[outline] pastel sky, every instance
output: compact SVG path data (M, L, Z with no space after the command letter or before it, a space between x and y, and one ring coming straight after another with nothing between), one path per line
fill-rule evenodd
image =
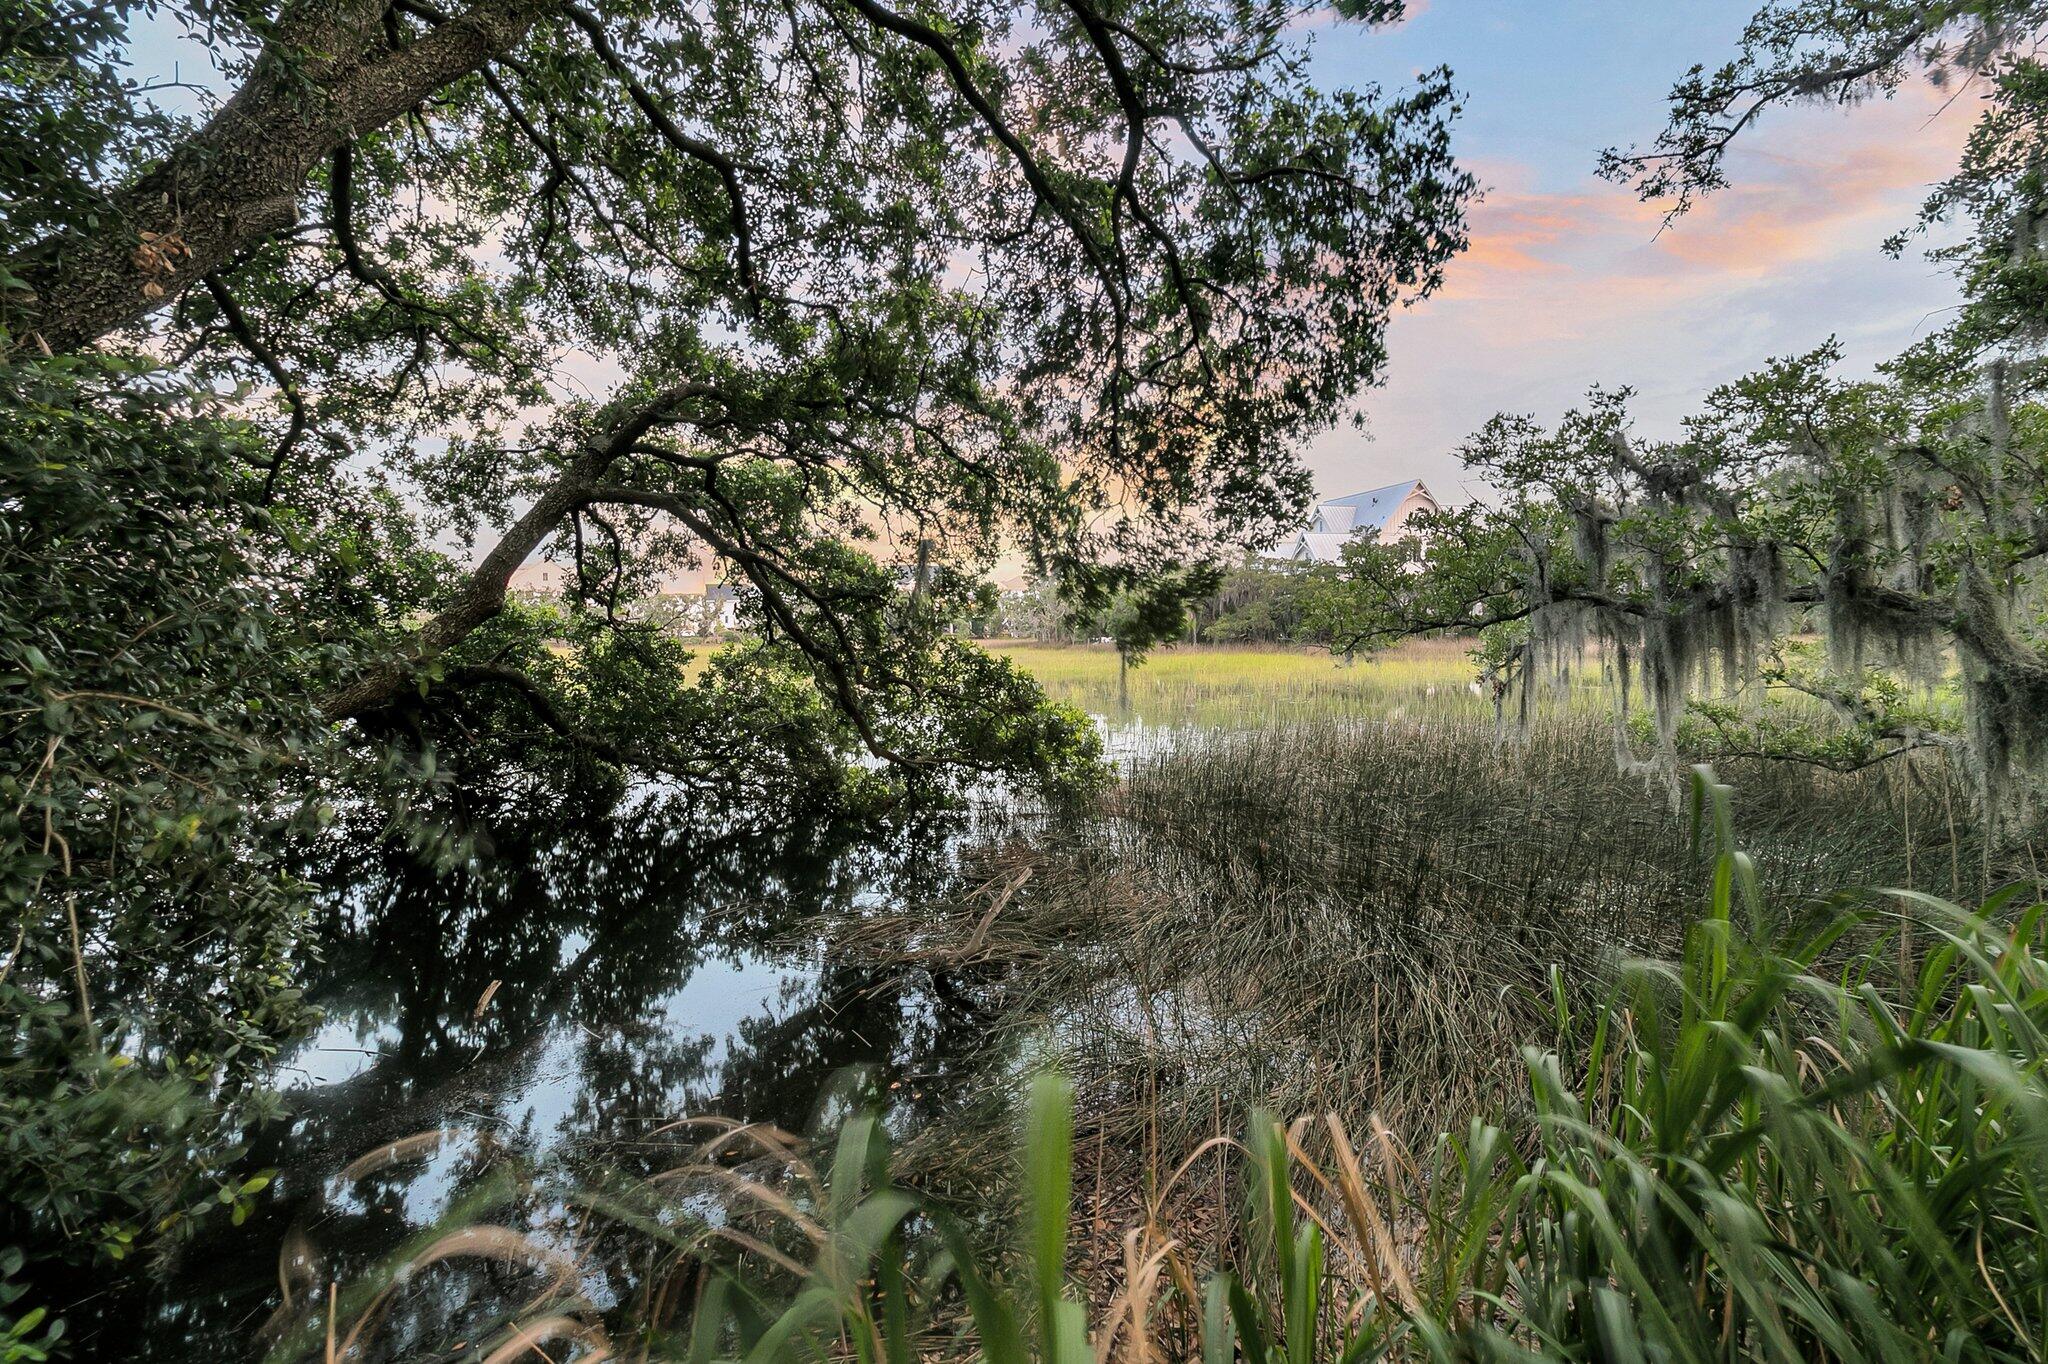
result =
M1594 383L1635 386L1644 430L1669 432L1708 390L1773 356L1805 350L1837 334L1854 369L1866 371L1939 323L1957 298L1951 278L1912 249L1895 261L1879 250L1883 238L1909 225L1928 186L1952 169L1975 108L1967 94L1948 108L1924 85L1860 109L1800 109L1765 118L1728 162L1732 186L1660 235L1661 212L1592 174L1599 148L1649 140L1662 125L1669 84L1691 64L1726 60L1754 0L1411 0L1411 18L1389 31L1325 22L1314 31L1317 78L1327 84L1398 83L1439 62L1451 65L1466 108L1453 145L1487 191L1471 217L1472 249L1450 266L1444 291L1394 320L1386 385L1362 397L1368 430L1339 429L1317 440L1309 459L1324 497L1419 475L1445 500L1464 500L1455 446L1495 411L1510 410L1553 421Z

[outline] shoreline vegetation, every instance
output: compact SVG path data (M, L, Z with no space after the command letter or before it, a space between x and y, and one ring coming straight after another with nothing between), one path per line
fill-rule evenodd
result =
M825 926L828 950L927 975L982 1001L993 1025L958 1118L913 1132L851 1098L826 1103L809 1139L741 1124L679 1127L673 1165L636 1178L586 1168L521 1174L392 1259L385 1280L342 1286L339 1331L368 1344L411 1294L460 1304L486 1350L554 1340L637 1358L1085 1359L1629 1358L1624 1342L1686 1358L1926 1358L1970 1321L1969 1358L2025 1358L2048 1326L2040 1181L2048 1155L2048 992L2029 846L1987 847L1956 772L1931 753L1848 774L1757 760L1700 777L1677 809L1660 784L1616 768L1605 711L1572 706L1507 742L1468 688L1443 689L1458 654L1414 649L1392 678L1273 650L1228 650L1327 707L1399 696L1416 709L1377 725L1281 720L1140 756L1086 813L1021 828L972 851L967 895L935 904L874 907ZM1212 653L1174 653L1132 704L1196 714L1236 685ZM1114 685L1113 650L1054 649L1047 690ZM325 1310L307 1299L271 1357L321 1358ZM593 1273L614 1286L607 1306L583 1295Z
M1682 811L1623 785L1590 727L1547 729L1505 755L1465 731L1321 729L1232 736L1142 763L1092 818L1035 846L992 849L980 898L920 915L864 915L833 942L1006 996L1012 1037L992 1049L983 1106L955 1132L895 1132L886 1111L829 1103L811 1140L733 1121L678 1124L676 1159L651 1176L503 1169L374 1277L341 1286L337 1314L314 1292L269 1358L323 1358L329 1322L366 1349L409 1298L461 1303L479 1357L550 1343L630 1358L875 1360L1478 1360L1482 1358L2030 1358L2047 1327L2048 961L2037 900L2009 884L1970 912L1942 895L1875 889L1908 871L1890 833L1951 797L1936 771L1910 782L1759 767L1736 789L1700 769ZM1932 833L1916 861L1928 882L2001 867ZM1323 812L1321 839L1275 842L1303 808ZM1542 839L1534 808L1578 836Z
M865 916L841 940L884 959L930 954L949 962L978 961L994 976L1013 1044L1056 1065L1089 1095L1148 1096L1135 1109L1112 1104L1104 1119L1122 1145L1193 1145L1212 1116L1260 1106L1291 1114L1335 1106L1356 1123L1372 1112L1419 1138L1493 1104L1563 986L1583 1000L1627 960L1674 956L1697 902L1706 859L1660 781L1616 769L1605 720L1571 715L1538 726L1524 742L1500 742L1489 722L1286 725L1216 736L1141 756L1093 810L990 852L981 896L933 912ZM1765 892L1778 902L1824 906L1835 893L1897 886L1971 901L2031 872L2031 845L1992 851L1967 819L1966 791L1942 764L1850 775L1755 761L1726 769L1742 794L1737 824Z

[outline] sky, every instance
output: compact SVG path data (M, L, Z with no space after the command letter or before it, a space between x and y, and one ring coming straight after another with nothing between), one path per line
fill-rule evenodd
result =
M1496 411L1522 412L1553 422L1594 384L1634 386L1640 429L1669 434L1709 390L1776 356L1808 350L1835 334L1843 342L1848 372L1865 372L1941 324L1958 297L1953 280L1912 246L1897 260L1883 254L1881 241L1910 224L1929 186L1953 169L1976 108L1967 94L1950 105L1924 84L1857 109L1807 108L1768 115L1728 159L1729 186L1660 234L1662 212L1592 174L1600 148L1649 141L1662 126L1670 83L1695 61L1713 66L1730 56L1755 0L1411 0L1409 19L1388 30L1325 21L1312 32L1315 78L1324 85L1403 84L1421 70L1448 63L1465 103L1453 150L1485 190L1470 218L1471 249L1449 266L1443 291L1394 318L1385 384L1362 396L1366 431L1344 426L1316 440L1308 455L1322 497L1419 476L1446 502L1482 491L1463 479L1455 448Z

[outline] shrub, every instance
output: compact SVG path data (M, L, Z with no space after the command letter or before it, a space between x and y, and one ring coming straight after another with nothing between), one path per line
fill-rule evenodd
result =
M265 1071L278 1045L308 1021L293 975L306 891L281 860L279 834L312 816L296 769L323 732L302 696L307 646L291 627L289 582L252 559L248 538L263 518L249 478L229 471L241 432L192 412L187 394L117 362L13 361L0 370L0 403L10 418L0 444L0 896L0 1244L72 1259L115 1256L202 1213L238 1207L244 1180L225 1182L242 1124L269 1108Z

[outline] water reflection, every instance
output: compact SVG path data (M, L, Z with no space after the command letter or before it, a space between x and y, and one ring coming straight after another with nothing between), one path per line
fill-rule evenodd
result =
M488 830L489 852L440 875L405 853L346 835L322 850L316 880L339 888L324 905L315 993L326 1022L286 1063L290 1118L255 1137L251 1164L280 1168L275 1194L242 1229L218 1225L155 1285L106 1288L71 1313L88 1353L171 1360L249 1357L260 1353L259 1330L284 1298L351 1275L489 1187L491 1175L549 1158L603 1161L630 1174L674 1157L671 1147L639 1140L682 1115L715 1112L802 1130L833 1076L861 1065L908 1121L935 1117L950 1088L925 1079L970 1055L982 1029L970 1001L924 974L828 955L814 932L818 920L947 894L965 844L1001 833L1002 808L889 831L800 828L714 832L651 796L610 814L498 824ZM448 1133L354 1179L336 1175L366 1151L434 1130ZM395 1346L427 1343L402 1321L383 1332ZM461 1338L461 1322L430 1323L440 1341ZM526 1217L545 1223L552 1210L529 1207Z

